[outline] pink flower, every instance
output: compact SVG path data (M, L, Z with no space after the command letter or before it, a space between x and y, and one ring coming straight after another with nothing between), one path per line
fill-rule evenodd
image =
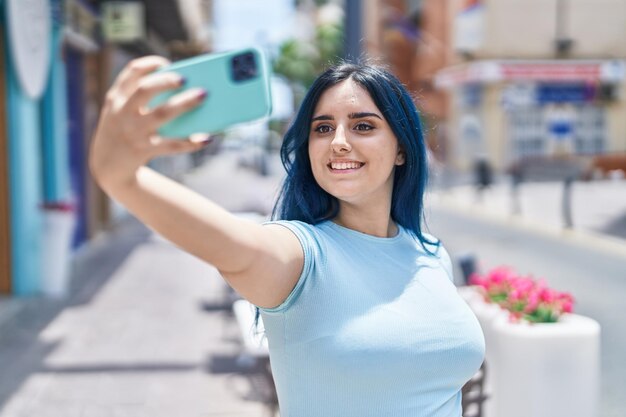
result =
M563 301L562 308L563 312L568 313L572 313L573 311L573 303L570 301L565 301L564 303Z
M486 283L485 279L483 277L476 273L472 273L469 278L469 284L471 285L475 285L483 287L485 287Z
M574 299L570 293L562 293L548 287L544 279L536 280L531 276L519 276L510 267L502 266L489 271L486 275L474 274L470 277L470 284L475 285L482 289L483 295L488 302L494 302L510 312L510 320L515 321L523 319L533 322L554 322L564 313L571 313L573 309Z
M524 296L524 292L518 288L513 288L515 289L512 289L509 295L509 300L514 302L519 300L523 298Z
M502 266L494 269L487 276L488 281L494 284L502 284L507 282L516 275L512 271L509 267Z
M542 288L539 293L539 295L541 302L548 303L553 303L557 298L557 292L548 288Z

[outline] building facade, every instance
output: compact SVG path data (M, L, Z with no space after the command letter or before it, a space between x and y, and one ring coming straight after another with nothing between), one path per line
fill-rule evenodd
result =
M582 0L521 1L515 0L450 0L450 29L453 55L450 66L440 71L436 77L436 86L449 94L446 124L450 145L450 161L457 169L468 170L478 159L487 159L497 170L504 171L517 161L527 158L546 158L601 154L626 151L626 88L624 81L626 74L626 3L619 0L605 0L601 2Z
M438 71L449 66L453 58L449 30L449 2L438 0L368 0L364 2L363 31L363 49L366 54L379 60L388 65L390 69L410 91L420 112L425 129L426 139L433 156L442 161L446 159L447 145L443 123L446 119L448 110L448 96L445 91L435 88L435 77Z
M179 58L207 51L207 29L203 23L205 4L199 0L155 0L110 2L93 0L0 0L0 136L0 294L21 296L39 294L44 290L50 250L68 244L67 263L74 252L111 224L113 204L92 181L87 166L89 143L96 125L103 97L114 76L125 63L137 56L153 53ZM72 217L69 243L62 241L62 234L51 226L51 213L70 212ZM108 39L103 32L103 23L115 29L118 36L131 31L134 37ZM101 12L111 4L118 9L107 20Z
M422 116L430 148L437 159L458 170L468 170L479 160L486 160L499 170L505 170L514 162L527 157L548 158L559 155L591 155L626 151L626 96L624 83L626 50L626 2L618 0L394 0L367 0L364 14L364 49L371 55L382 58L413 93Z

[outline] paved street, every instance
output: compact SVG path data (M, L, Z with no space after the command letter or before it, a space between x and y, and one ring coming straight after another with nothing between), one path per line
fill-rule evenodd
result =
M78 254L74 272L73 295L66 301L32 299L0 304L19 312L5 319L0 331L0 417L198 417L215 416L262 417L270 415L266 403L268 386L257 369L239 361L240 343L239 331L228 308L229 294L223 281L213 268L188 255L151 233L136 221L128 218L111 233L96 239L90 247ZM235 168L236 157L218 158L186 176L186 181L202 193L216 196L216 200L235 211L269 210L278 179L262 178L248 170Z

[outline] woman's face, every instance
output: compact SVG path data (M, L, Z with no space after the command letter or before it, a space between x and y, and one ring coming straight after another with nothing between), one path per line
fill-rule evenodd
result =
M397 140L389 125L367 91L352 80L347 79L325 91L321 96L314 111L310 128L308 148L313 174L317 182L325 191L344 202L355 204L390 202L393 187L394 166L404 164L404 153L400 151Z

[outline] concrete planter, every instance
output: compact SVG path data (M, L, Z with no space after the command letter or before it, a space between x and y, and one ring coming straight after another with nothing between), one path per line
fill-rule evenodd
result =
M600 370L600 326L594 319L574 314L566 314L556 323L512 323L505 317L496 318L492 324L493 337L492 356L494 363L491 374L493 386L497 387L494 393L494 416L521 417L594 417L598 415Z
M458 291L476 315L484 332L486 345L486 368L485 391L489 397L485 403L484 417L594 417L598 416L600 368L600 326L594 319L574 314L564 314L557 323L543 323L511 322L506 311L494 304L486 302L475 287L462 287Z
M70 261L72 236L75 224L75 217L72 206L60 204L58 205L49 205L44 207L43 222L43 235L42 244L43 248L42 259L42 276L41 289L44 295L55 298L63 298L68 294L70 273Z

